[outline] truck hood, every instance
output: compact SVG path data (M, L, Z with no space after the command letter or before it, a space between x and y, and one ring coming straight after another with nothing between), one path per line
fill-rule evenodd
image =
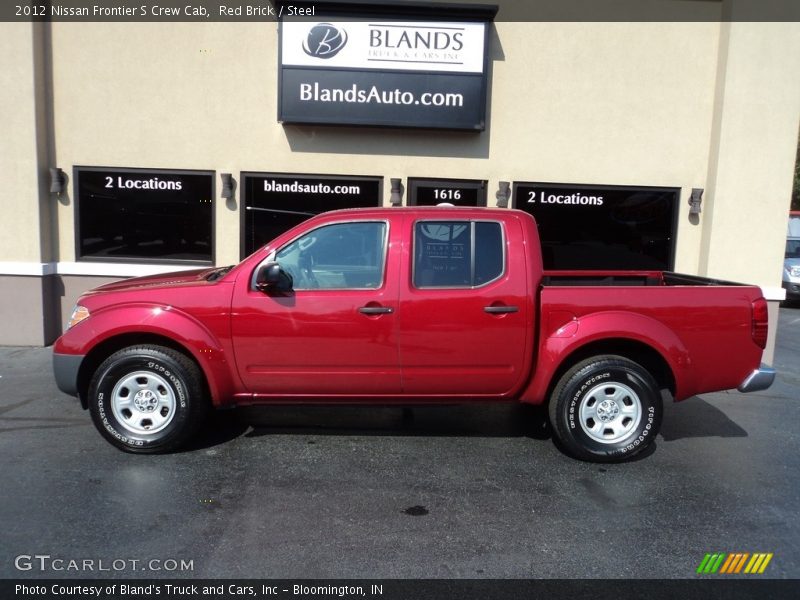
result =
M108 292L117 292L170 287L176 287L190 284L205 283L209 274L217 268L204 268L146 276L132 278L103 285L93 289L84 295L102 294Z

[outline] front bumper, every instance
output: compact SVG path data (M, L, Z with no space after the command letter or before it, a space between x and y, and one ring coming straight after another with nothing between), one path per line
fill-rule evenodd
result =
M57 386L62 392L74 396L78 396L78 374L80 366L84 358L84 355L76 355L60 354L53 351L53 369Z
M761 367L753 371L740 385L737 390L744 393L759 391L767 389L771 386L774 381L776 374L775 369L761 364Z

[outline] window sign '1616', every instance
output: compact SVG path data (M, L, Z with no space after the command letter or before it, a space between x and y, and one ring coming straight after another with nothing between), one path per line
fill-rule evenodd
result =
M456 201L461 200L462 196L461 190L455 189L445 189L435 188L433 191L435 199L441 201L454 200Z
M408 182L409 188L409 205L424 206L434 206L440 204L452 204L458 206L486 206L486 182L479 180L429 179L409 178Z

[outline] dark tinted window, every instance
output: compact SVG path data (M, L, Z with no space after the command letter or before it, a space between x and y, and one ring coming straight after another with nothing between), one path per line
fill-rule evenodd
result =
M516 183L514 189L514 206L533 215L538 223L545 269L630 270L669 270L673 268L673 261L679 189L618 186L593 186L540 183Z
M504 272L503 238L500 223L459 221L424 221L415 224L414 255L414 286L420 288L451 287L470 287L479 286L497 278Z
M77 251L78 258L212 262L213 172L200 172L89 168L75 168L78 230Z

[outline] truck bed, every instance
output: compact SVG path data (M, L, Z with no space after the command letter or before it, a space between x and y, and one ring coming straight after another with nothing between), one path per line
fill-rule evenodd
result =
M545 271L542 278L542 286L631 286L636 287L651 286L743 286L744 284L711 278L663 271Z
M619 340L636 341L656 349L669 361L680 383L675 391L676 401L708 391L736 388L750 373L760 359L762 349L753 340L753 309L763 294L758 287L708 278L670 272L650 271L628 272L544 271L539 294L539 307L542 321L539 354L568 352L571 331L586 344L596 339L615 337L615 328ZM571 322L570 330L561 329Z

